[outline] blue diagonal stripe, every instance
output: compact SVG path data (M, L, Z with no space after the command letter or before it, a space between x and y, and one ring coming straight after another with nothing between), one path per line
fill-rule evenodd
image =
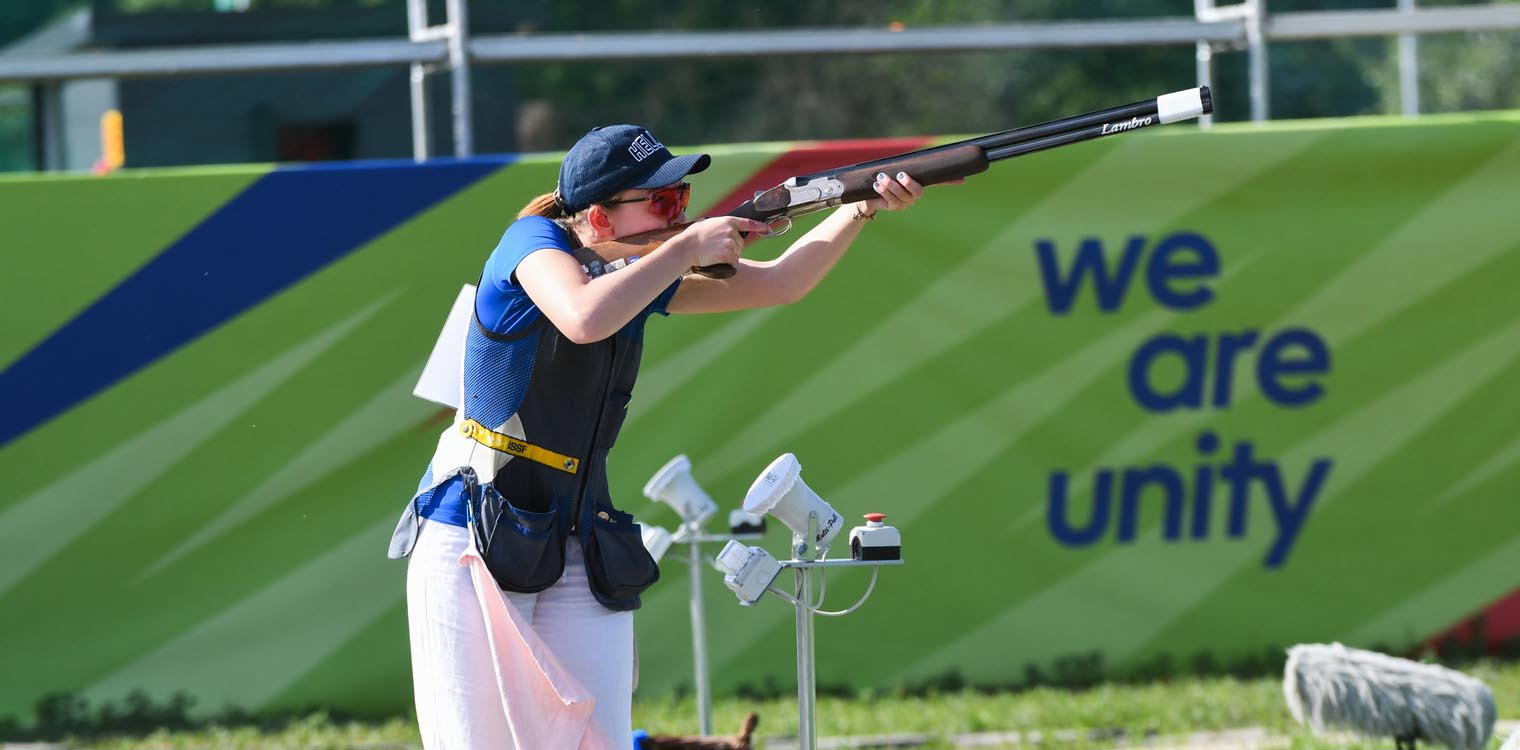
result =
M509 156L423 164L395 161L289 167L265 175L0 373L0 448L8 443L401 224L513 160Z

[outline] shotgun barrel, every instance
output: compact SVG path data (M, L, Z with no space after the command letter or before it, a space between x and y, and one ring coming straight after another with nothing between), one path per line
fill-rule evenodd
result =
M835 206L876 197L873 185L877 173L906 173L925 186L959 179L986 171L992 162L1067 145L1193 118L1213 111L1211 94L1207 86L1175 92L1136 102L879 159L790 178L781 184L761 192L725 214L765 221L773 226L772 235L784 233L792 218ZM690 225L682 224L648 233L597 244L575 251L588 273L594 276L624 267ZM715 278L729 278L737 271L732 264L693 267L692 272Z

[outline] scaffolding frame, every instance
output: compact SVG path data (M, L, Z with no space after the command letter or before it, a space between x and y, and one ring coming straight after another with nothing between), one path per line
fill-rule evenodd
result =
M1397 8L1269 14L1264 0L1219 6L1212 0L1195 0L1195 17L1009 23L911 28L857 28L470 35L466 0L447 0L445 21L435 26L429 23L426 0L408 0L408 38L247 44L53 54L0 53L0 84L22 82L39 86L45 113L63 81L96 78L116 79L407 65L410 76L414 160L430 159L429 78L446 72L451 78L451 111L454 157L474 154L470 78L471 65L655 59L702 59L1194 45L1198 86L1212 84L1212 58L1216 52L1243 49L1248 53L1250 119L1258 122L1270 119L1267 47L1270 42L1365 36L1397 36L1401 111L1410 117L1419 113L1417 36L1422 34L1520 29L1520 3L1417 8L1414 0L1400 0ZM43 148L60 138L61 118L41 117Z

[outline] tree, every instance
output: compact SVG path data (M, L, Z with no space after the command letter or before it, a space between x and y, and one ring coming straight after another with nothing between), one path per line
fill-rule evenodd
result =
M1167 48L949 53L930 55L823 56L711 61L663 61L520 66L516 80L520 96L552 111L552 125L546 127L559 140L534 144L535 148L564 147L592 126L624 121L645 123L670 143L862 137L973 132L998 130L1130 101L1191 85L1194 73L1192 48ZM831 4L782 0L735 9L724 3L646 5L626 0L591 2L556 0L549 9L549 31L812 27L906 27L1072 18L1070 5L1052 0L1012 3L987 0L903 0ZM1192 15L1192 4L1169 0L1143 0L1125 3L1106 0L1083 5L1083 16Z

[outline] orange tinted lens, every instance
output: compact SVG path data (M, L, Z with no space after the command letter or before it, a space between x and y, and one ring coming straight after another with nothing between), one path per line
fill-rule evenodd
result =
M671 216L674 201L670 191L665 189L661 189L653 192L649 195L650 211L655 215L663 218Z
M690 193L690 185L686 183L677 186L655 190L650 195L650 206L651 212L658 216L669 219L679 215L688 205Z

